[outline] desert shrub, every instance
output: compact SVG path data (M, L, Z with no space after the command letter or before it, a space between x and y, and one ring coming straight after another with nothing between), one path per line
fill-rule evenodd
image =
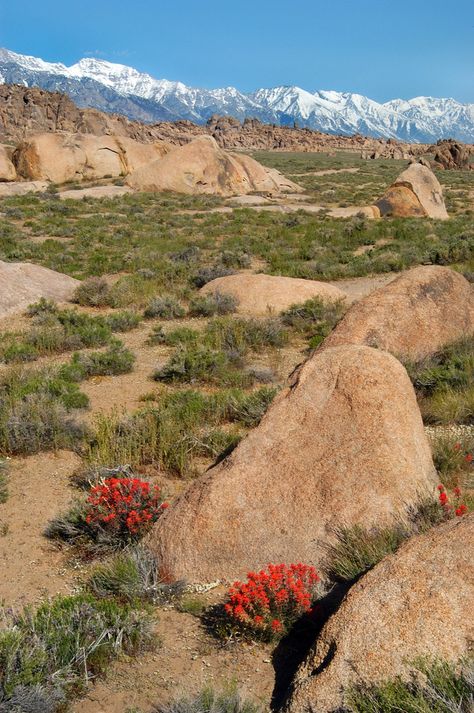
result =
M235 274L236 271L231 268L225 266L221 263L216 263L215 265L202 268L195 273L192 278L192 282L196 287L200 288L209 282L220 277L223 277Z
M454 665L439 659L424 659L414 662L410 677L396 678L373 686L365 685L355 686L346 691L346 702L355 713L429 713L471 713L474 706L474 661L470 658Z
M192 263L197 261L199 257L201 252L199 247L195 245L191 245L178 252L171 253L169 257L171 261L178 263L186 263L184 264Z
M150 301L144 311L144 318L159 318L167 320L175 319L184 317L185 313L185 310L176 298L169 296L165 296L161 297L155 297Z
M221 350L230 355L244 356L248 351L260 351L266 348L280 348L287 342L288 336L287 332L278 318L271 317L259 319L239 317L216 317L210 320L206 328L204 337L207 344L212 348Z
M387 555L396 551L409 535L407 529L402 525L369 531L360 526L348 528L337 528L334 533L337 542L329 547L329 565L327 569L328 576L334 581L353 581L370 569Z
M416 390L422 413L425 422L437 424L458 423L470 423L474 421L474 337L467 337L448 345L435 354L416 363L405 363L406 367Z
M115 375L127 373L132 370L135 359L135 355L118 340L113 342L109 348L102 352L77 353L72 356L71 366L78 369L83 378L100 375Z
M102 307L109 305L109 296L110 288L104 278L98 277L90 277L82 282L76 289L72 297L72 301L82 306Z
M5 503L8 498L8 476L6 464L4 461L0 461L0 504Z
M187 698L180 698L174 701L164 704L161 703L153 708L152 713L261 713L261 708L249 700L242 698L234 686L221 693L217 693L211 688L206 688L196 696Z
M232 295L216 291L215 293L196 297L191 302L189 308L189 313L191 316L204 317L210 317L218 315L225 315L236 311L238 304L238 300Z
M250 393L237 392L230 395L227 407L227 417L232 421L237 421L247 427L254 427L258 424L276 395L278 389L274 388L263 387Z
M191 473L193 460L197 454L215 458L220 445L225 451L235 443L240 434L228 430L224 432L214 427L231 422L251 428L257 424L276 393L276 389L265 387L249 393L234 389L207 394L191 389L167 392L160 397L156 406L144 408L131 415L97 415L93 434L86 459L93 468L104 466L112 467L119 463L130 463L134 465L153 464L166 471L178 475L183 475Z
M297 331L302 333L311 340L310 345L314 349L333 329L342 317L346 309L346 306L343 300L327 301L317 297L314 297L301 304L293 304L289 309L282 313L281 318L283 324L291 327Z
M386 556L398 550L402 543L415 534L425 532L431 528L455 516L461 517L469 510L459 488L455 488L450 496L441 483L438 487L438 498L421 500L413 506L390 527L367 529L359 526L334 528L334 543L328 546L327 564L325 569L330 579L337 581L353 581L373 567Z
M252 383L269 384L273 384L278 380L276 374L271 368L258 365L249 365L245 371L251 382Z
M47 450L53 450L61 448L72 448L82 441L86 432L85 427L73 417L56 397L47 393L38 392L28 394L0 412L0 446L3 453L13 455L28 455Z
M241 250L223 250L220 255L220 261L224 267L229 268L234 268L245 269L250 267L251 263L251 258L249 254Z
M23 363L33 361L37 359L39 355L38 349L34 345L17 341L15 336L15 340L8 344L8 336L3 335L5 340L0 350L2 361L7 364L16 363Z
M252 383L251 377L242 370L242 364L238 355L229 355L224 352L202 345L180 344L163 367L157 369L153 375L154 380L170 383L176 382L189 383L199 382L227 386L246 386Z
M127 332L137 327L141 321L140 315L132 311L124 310L125 311L112 312L106 315L104 319L105 324L110 328L112 332Z
M159 488L137 478L117 477L109 477L91 487L84 502L78 500L67 513L51 521L45 531L45 535L51 539L59 539L77 544L85 538L105 549L109 547L122 547L134 541L141 539L169 505L161 501Z
M29 608L18 614L3 610L3 626L0 630L0 706L9 711L14 711L13 705L18 701L23 705L28 701L39 702L49 701L57 705L49 710L59 711L65 699L81 693L90 679L104 672L109 661L121 653L134 654L152 642L151 625L149 615L112 600L97 600L92 595L83 594L72 596L59 596L40 605L36 610ZM20 711L39 710L22 707Z
M431 434L432 449L434 462L442 483L451 488L462 485L465 480L474 473L474 464L473 460L474 450L474 439L472 435L466 435L447 431L445 432Z
M42 314L49 313L53 314L57 312L57 304L52 300L48 299L44 297L42 297L35 303L30 304L27 308L26 313L29 317L33 317Z
M93 570L87 582L87 587L96 597L115 597L129 602L140 601L148 601L156 604L174 601L181 596L185 588L184 582L179 581L171 584L164 582L160 574L159 562L151 551L139 545L135 545L115 555L110 561L97 565Z
M146 342L151 345L163 344L167 346L176 346L180 344L188 344L193 345L197 344L200 336L200 332L189 327L178 327L167 332L166 333L161 325L155 325Z
M312 613L312 605L317 594L319 578L314 567L302 564L280 565L269 564L266 570L248 573L246 582L235 582L229 591L223 610L224 621L229 633L237 633L247 637L268 640L280 638L286 634L295 622L303 616Z

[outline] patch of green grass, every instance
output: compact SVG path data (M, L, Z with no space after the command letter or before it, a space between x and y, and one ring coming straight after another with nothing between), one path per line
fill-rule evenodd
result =
M152 713L261 713L261 708L250 700L242 698L234 686L229 686L228 689L220 693L215 692L213 688L206 688L199 694L193 697L176 699L176 701L165 704L160 704L154 707Z
M436 424L468 424L474 422L474 337L466 337L443 348L433 355L417 363L407 363L406 367L416 390L420 406L425 422Z
M325 569L330 579L337 581L354 581L377 564L386 556L393 553L408 539L417 532L423 532L443 521L445 517L444 511L435 499L427 499L420 502L408 511L406 515L392 526L368 530L359 524L352 527L339 527L334 530L334 543L328 546L327 563Z
M99 375L115 375L127 373L132 370L135 359L135 355L118 340L112 342L111 346L106 350L101 352L77 353L73 355L71 362L71 368L77 369L82 378L87 378Z
M104 673L109 662L121 653L134 654L151 644L152 640L150 617L146 613L109 599L99 600L89 595L82 594L73 596L59 596L40 605L37 609L27 608L21 613L15 614L3 611L3 626L0 630L0 659L1 683L4 705L11 706L6 710L16 710L15 705L20 705L19 710L44 710L41 708L26 708L22 705L40 691L55 704L51 711L62 710L66 700L78 695L84 690L89 679Z
M276 388L263 387L248 393L236 389L220 391L213 394L205 394L193 389L180 390L157 396L156 405L144 408L131 415L114 414L97 416L86 456L87 462L94 466L114 467L127 462L135 467L151 464L173 474L182 475L193 473L193 464L196 457L216 458L223 451L232 447L242 435L242 431L223 428L226 424L236 424L244 429L256 426L276 394Z
M173 296L165 296L161 297L154 297L147 306L144 311L144 318L158 318L170 320L184 317L185 311L182 305Z
M225 315L236 311L238 304L238 300L232 295L216 291L214 294L202 295L195 298L190 302L189 311L190 316L205 317L210 317L218 315Z
M305 335L310 341L310 345L313 349L320 344L323 340L334 328L344 314L346 307L343 300L328 301L317 297L314 297L300 304L295 304L281 314L281 321L286 325Z
M473 476L474 468L472 462L466 459L466 455L474 453L474 436L469 434L465 435L457 433L451 433L447 431L431 436L433 458L435 465L440 477L440 482L450 489L457 487L465 487L467 483L471 488L474 483Z
M474 705L474 665L472 659L460 662L456 666L445 661L424 659L414 663L411 677L408 681L400 677L372 686L357 686L349 690L346 695L346 700L351 709L356 713L471 713Z
M181 597L185 586L183 582L178 582L171 584L164 582L160 574L160 569L158 561L151 551L139 544L116 555L112 559L96 566L93 570L87 582L87 589L98 598L115 597L122 601L135 602L151 602L155 604L161 604L174 601Z

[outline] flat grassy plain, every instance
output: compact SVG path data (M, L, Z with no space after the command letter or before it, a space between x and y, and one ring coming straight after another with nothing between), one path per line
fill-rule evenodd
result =
M164 496L171 500L256 426L293 368L302 361L336 323L343 311L315 303L288 315L257 318L237 316L230 302L199 301L199 287L211 278L243 270L311 279L334 280L387 276L418 264L448 265L466 274L474 273L474 172L445 172L437 174L444 188L450 220L390 219L370 221L360 217L339 220L320 213L253 210L216 197L193 197L168 194L130 194L112 199L61 200L54 189L41 194L0 199L0 261L30 261L86 281L75 305L39 304L27 315L4 318L0 324L0 459L6 459L7 469L0 469L0 552L5 574L0 585L0 598L7 606L39 603L46 596L77 593L96 565L67 545L58 550L42 536L49 521L66 513L88 481L96 482L103 469L126 465L161 488ZM274 682L269 646L223 650L204 630L196 616L183 608L164 610L153 604L163 653L145 653L138 663L120 661L76 709L83 713L149 711L151 704L173 697L177 679L185 691L198 692L210 667L219 685L234 678L267 708ZM469 430L445 434L441 441L433 436L435 459L444 483L473 489L472 467L464 457L473 450L473 343L469 342L455 355L448 351L432 364L409 365L427 424ZM256 160L281 171L303 187L309 203L330 207L372 204L408 162L361 159L355 154L255 153ZM220 588L197 599L202 610L223 595ZM425 385L427 370L438 379L428 394ZM453 385L444 376L453 372L453 358L459 377ZM453 445L461 439L462 449L453 453Z

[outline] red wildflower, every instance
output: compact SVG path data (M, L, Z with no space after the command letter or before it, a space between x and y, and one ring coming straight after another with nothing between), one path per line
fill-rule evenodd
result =
M473 455L470 453L469 453L465 455L465 460L470 463L473 461Z

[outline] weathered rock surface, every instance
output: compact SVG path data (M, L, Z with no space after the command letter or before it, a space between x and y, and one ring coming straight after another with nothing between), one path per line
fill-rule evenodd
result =
M217 278L206 284L201 290L201 294L212 294L219 292L233 295L238 301L237 311L243 314L264 315L270 312L279 313L297 303L301 303L313 297L319 297L325 301L331 301L344 300L346 295L343 291L332 285L322 282L279 276L273 276L262 274L238 273L238 274Z
M403 366L389 354L366 347L349 346L325 350L312 356L297 372L290 387L278 396L259 425L237 447L231 455L192 484L158 522L150 538L150 544L158 555L167 576L194 582L234 578L272 562L295 562L320 563L335 525L363 523L367 527L391 522L396 511L436 488L436 475L412 385Z
M297 674L293 691L286 709L287 713L332 713L343 705L344 689L353 685L379 683L388 678L408 674L411 662L420 657L435 657L454 662L469 652L474 636L474 513L447 523L409 541L395 554L386 558L354 585L338 611L325 626L308 658Z
M59 301L69 300L80 281L71 277L51 270L47 268L29 263L9 263L0 261L0 317L23 310L31 303L43 297Z
M11 160L10 153L7 147L0 144L0 182L13 181L16 179L16 171L14 166Z
M227 152L220 148L215 140L209 136L202 136L183 146L175 149L160 160L144 165L129 176L126 182L134 189L144 191L170 191L193 194L209 193L224 196L230 196L244 194L254 191L275 192L298 192L300 188L276 171L266 168L248 156Z
M438 219L445 219L449 217L445 207L441 185L432 171L420 163L412 163L407 169L402 172L380 200L376 204L382 216L388 215L396 217L428 217Z
M46 180L58 183L74 180L97 179L108 177L116 178L137 169L143 164L158 159L168 151L168 146L162 143L141 144L130 139L110 136L98 137L86 134L44 133L32 136L17 147L13 155L13 161L19 176L28 180Z
M474 165L474 156L471 147L465 144L451 140L441 140L431 149L434 154L434 160L436 167L440 167L446 170L457 169L455 170L469 169L472 162Z
M447 267L435 266L421 266L407 271L384 287L376 290L352 306L323 344L323 348L351 344L363 344L385 350L395 355L417 360L435 352L444 345L474 333L474 292L472 286L463 276Z

